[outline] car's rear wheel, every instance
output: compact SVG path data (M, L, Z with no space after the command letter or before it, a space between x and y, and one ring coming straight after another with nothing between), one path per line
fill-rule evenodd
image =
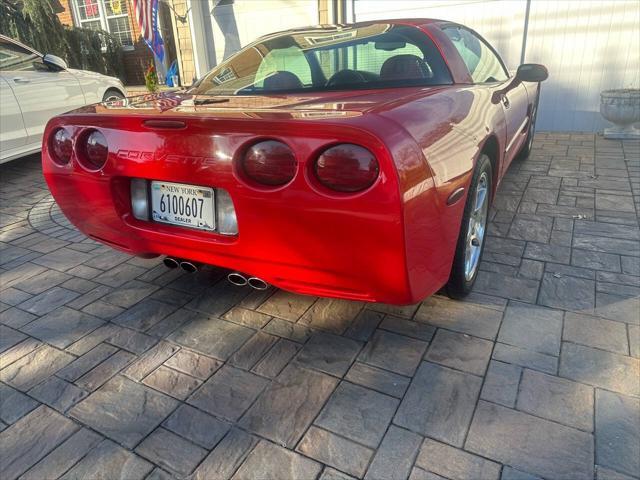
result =
M528 129L527 138L524 144L519 153L519 157L523 159L527 158L530 154L532 150L534 139L535 131L535 127L537 115L539 98L539 94L538 94L535 102L532 107L531 118Z
M110 89L105 92L102 102L108 102L120 100L125 98L125 97L122 92L119 91L115 89Z
M489 157L483 153L478 160L470 183L470 187L466 202L454 260L449 280L446 286L447 294L453 298L462 298L470 292L476 279L485 241L488 218L489 206L492 189L492 167Z

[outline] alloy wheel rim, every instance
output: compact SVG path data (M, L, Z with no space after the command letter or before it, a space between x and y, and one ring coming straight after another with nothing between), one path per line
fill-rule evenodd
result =
M478 267L481 252L486 231L488 208L488 204L489 182L487 173L483 172L479 178L475 193L475 197L472 210L470 214L469 223L467 231L465 259L465 267L464 271L466 280L470 281L474 276Z

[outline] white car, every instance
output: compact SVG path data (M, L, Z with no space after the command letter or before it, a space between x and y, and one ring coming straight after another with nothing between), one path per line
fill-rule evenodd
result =
M44 55L5 36L0 35L0 163L39 151L41 147L43 131L49 119L56 115L88 104L125 98L125 89L122 83L116 78L89 71L70 69L62 59L51 54Z

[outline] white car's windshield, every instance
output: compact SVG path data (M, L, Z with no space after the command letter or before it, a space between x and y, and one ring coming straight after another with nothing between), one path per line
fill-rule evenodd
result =
M299 31L274 36L247 47L215 68L191 89L190 93L205 95L250 95L275 93L395 87L452 84L451 75L441 55L431 40L416 27L381 23L342 29L318 29Z

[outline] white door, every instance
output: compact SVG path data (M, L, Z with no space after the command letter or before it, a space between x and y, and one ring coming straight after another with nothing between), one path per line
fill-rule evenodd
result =
M55 70L45 65L40 55L8 40L0 39L0 46L2 53L0 60L0 76L11 86L21 110L24 123L27 133L27 146L41 144L44 129L49 119L56 115L84 105L85 101L80 84L73 74L65 70Z
M14 152L18 152L26 143L27 133L25 129L20 109L18 103L10 86L4 79L0 78L0 161L11 156Z

